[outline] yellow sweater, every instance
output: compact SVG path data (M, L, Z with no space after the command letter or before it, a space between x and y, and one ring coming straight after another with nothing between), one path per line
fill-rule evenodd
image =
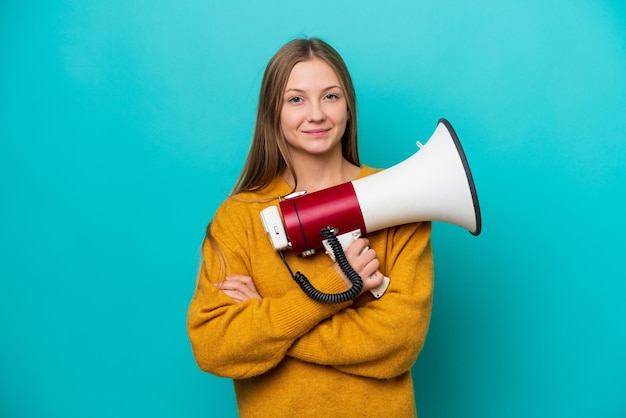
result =
M234 380L240 417L409 417L417 415L410 371L425 340L431 313L433 284L433 266L430 239L431 226L429 222L406 225L368 234L370 246L375 249L381 264L380 270L392 281L382 298L374 299L368 291L355 300L341 304L322 304L309 299L293 280L265 233L259 214L262 209L278 202L251 202L288 194L291 188L278 176L266 189L256 193L243 193L228 199L217 210L210 229L227 261L226 274L240 274L252 277L263 299L236 303L212 284L223 280L217 255L210 245L205 245L197 287L188 310L188 332L195 358L201 370ZM294 255L287 249L286 258L293 271L302 271L319 290L329 293L345 292L346 287L333 268L333 261L322 251L308 258ZM362 167L360 177L374 173L374 168Z

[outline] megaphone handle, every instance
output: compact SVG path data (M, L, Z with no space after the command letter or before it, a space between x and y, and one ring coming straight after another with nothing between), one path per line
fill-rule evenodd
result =
M339 241L344 252L348 249L350 245L358 239L361 235L361 231L357 229L353 231L339 235L336 237ZM370 293L377 299L383 296L387 289L389 285L390 281L389 277L384 276L382 283L376 288L370 289ZM334 252L327 240L323 240L322 243L326 251L326 252L333 261L336 261L336 256L335 258ZM365 247L362 252L368 251L369 247Z

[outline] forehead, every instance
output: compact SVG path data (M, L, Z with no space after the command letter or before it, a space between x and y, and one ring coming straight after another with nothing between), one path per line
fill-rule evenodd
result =
M286 86L286 90L290 89L307 90L324 89L333 86L341 86L339 78L332 67L326 62L318 58L315 58L310 60L299 62L291 70Z

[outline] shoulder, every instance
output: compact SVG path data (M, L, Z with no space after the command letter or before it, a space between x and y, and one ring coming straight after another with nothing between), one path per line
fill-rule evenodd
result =
M357 179L369 176L370 175L377 173L383 170L384 169L379 168L375 168L365 165L361 165L361 170L358 176L357 175Z
M213 218L214 222L230 224L239 223L244 223L250 218L251 214L258 217L258 212L262 209L276 202L280 196L284 196L290 192L288 185L284 182L280 176L276 176L269 185L262 189L255 191L248 191L235 194L228 197L220 204Z
M280 196L284 196L292 192L292 191L280 174L276 175L267 186L264 187L257 190L241 192L230 197L230 199L242 201L246 202L272 199Z

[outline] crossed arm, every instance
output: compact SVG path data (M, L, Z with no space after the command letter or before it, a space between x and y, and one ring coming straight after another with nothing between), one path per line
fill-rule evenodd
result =
M230 304L229 310L254 312L255 321L272 320L272 311L282 306L287 310L297 306L300 313L297 326L290 322L287 329L275 326L281 321L281 311L274 311L277 323L268 329L284 335L274 335L268 340L268 334L256 335L250 343L261 357L273 360L264 367L271 368L287 356L303 361L331 366L347 373L377 378L392 378L410 369L423 345L428 328L432 303L432 257L430 245L430 223L409 227L404 227L388 232L387 247L372 249L362 252L369 243L367 239L358 239L345 253L352 266L365 279L363 293L378 285L382 279L381 268L391 279L391 285L384 297L376 301L368 294L362 295L353 303L338 305L322 305L311 301L298 290L298 294L288 294L281 298L264 298L258 290L251 276L237 274L229 275L221 282L212 285ZM335 265L328 273L327 281L335 284L339 292L352 285ZM259 346L274 347L272 355L262 350ZM320 310L314 313L306 313L311 304ZM262 367L246 373L261 373L266 369ZM241 312L233 318L245 318L245 314ZM377 249L381 254L382 265L376 253ZM231 358L230 364L236 364L238 360ZM287 308L288 303L295 304Z
M353 268L363 279L363 287L361 294L380 285L384 276L379 269L380 263L377 257L375 249L369 248L369 241L365 238L358 238L347 250L345 254L348 261ZM225 277L224 281L216 283L216 287L222 291L236 302L243 302L250 299L262 300L262 296L257 289L253 279L249 276L234 274ZM353 285L336 263L333 267L348 289Z

